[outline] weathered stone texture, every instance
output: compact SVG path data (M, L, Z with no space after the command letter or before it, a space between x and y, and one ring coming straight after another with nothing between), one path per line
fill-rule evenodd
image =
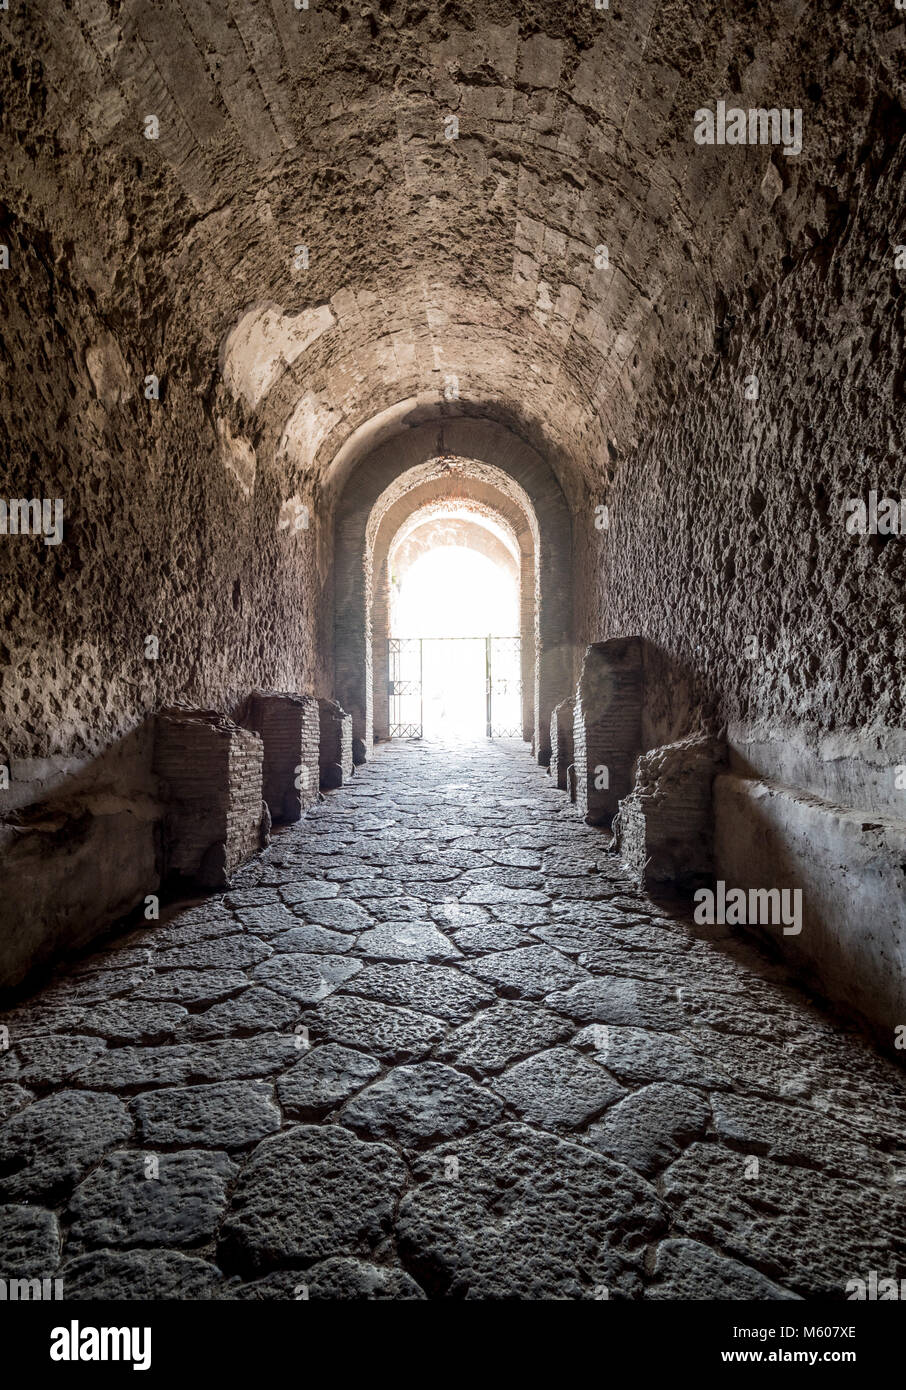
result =
M318 702L320 713L320 780L322 787L334 789L340 786L354 774L353 751L353 728L351 715L345 713L336 701L321 698Z
M591 824L612 819L620 799L631 789L636 759L641 750L642 726L642 656L640 639L629 637L595 643L587 648L576 692L574 708L574 755L576 771L576 808Z
M4 888L0 898L0 988L19 985L31 971L82 945L132 909L159 884L154 832L156 808L147 800L130 801L110 794L37 803L0 819L0 853Z
M561 790L568 790L574 799L574 783L570 786L570 770L574 760L574 700L570 698L559 703L552 712L550 729L551 753L549 768L552 784Z
M261 846L266 833L262 794L263 745L260 737L216 712L171 707L158 715L154 767L161 780L166 807L163 832L165 873L179 875L210 888L227 885L234 870Z
M362 1142L344 1128L299 1125L261 1142L239 1180L220 1234L220 1257L226 1267L255 1272L288 1262L309 1264L329 1256L368 1254L389 1229L398 1194L405 1179L405 1167L394 1151L384 1144Z
M667 1294L837 1297L851 1272L896 1265L903 1209L890 1161L903 1132L903 1087L845 1027L784 991L777 965L660 916L549 781L498 747L380 762L343 787L371 747L373 562L424 486L448 501L493 488L499 517L520 508L523 656L533 754L547 762L552 711L575 690L577 654L590 644L573 711L579 813L603 823L627 797L626 856L677 878L705 870L687 840L706 813L690 787L659 804L672 755L651 755L632 801L634 758L726 727L731 772L717 780L716 870L763 887L794 881L806 891L804 933L776 941L887 1032L904 1020L906 711L903 536L847 531L850 502L903 491L906 142L903 21L895 6L638 4L347 5L72 0L4 9L0 158L0 495L63 500L64 538L0 535L2 885L0 986L78 945L157 888L161 831L151 735L156 714L180 699L198 710L235 711L252 690L328 692L325 785L341 789L261 860L239 867L262 839L262 743L218 714L189 732L185 710L159 744L165 870L249 895L162 926L152 961L111 948L12 1013L0 1136L0 1190L15 1248L23 1204L82 1206L79 1239L129 1243L74 1259L72 1223L58 1222L79 1293L202 1296L259 1275L282 1293L310 1265L315 1289L503 1298ZM405 1073L387 1088L367 1064L324 1059L323 1087L298 1077L297 1112L330 1119L263 1139L232 1189L232 1159L171 1154L180 1183L147 1192L133 1172L136 1113L185 1138L140 1092L273 1078L276 1096L299 1057L294 1027L310 1027L315 1052L352 1050ZM434 1128L422 1067L448 1065L479 1085L514 1069L524 1124L460 1134L441 1154L417 1146ZM802 111L804 150L696 144L694 110L721 98ZM413 1097L411 1148L352 1137L341 1116L366 1084ZM846 1177L807 1164L818 1111L859 1133L874 1161ZM545 1083L600 1098L592 1068L631 1091L605 1116L556 1104ZM132 1248L153 1229L163 1242L207 1242L203 1257ZM232 1137L239 1147L274 1116L256 1104ZM759 1189L739 1177L746 1145L764 1158ZM470 936L436 964L460 913ZM157 113L161 139L144 139L141 113ZM297 237L313 251L304 271L292 256ZM459 1187L437 1159L462 1161Z
M318 702L314 696L255 690L247 701L241 721L260 736L263 746L263 795L273 823L293 822L317 800L319 783L320 718Z
M876 1027L887 1045L906 1015L906 819L835 804L772 782L726 772L715 779L715 869L717 876L746 890L775 886L800 895L801 931L787 935L779 922L763 922L754 928L771 938L804 971L818 979L829 996L845 1004Z
M639 883L652 889L690 891L711 882L714 866L713 844L714 838L712 785L725 759L725 748L718 741L703 737L691 737L677 743L658 748L639 756L633 791L621 800L614 824L615 840L618 850Z

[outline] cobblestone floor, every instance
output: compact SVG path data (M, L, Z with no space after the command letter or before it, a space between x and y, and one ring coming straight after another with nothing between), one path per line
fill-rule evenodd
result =
M626 881L601 832L582 825L520 745L458 749L414 745L390 747L239 874L233 890L119 938L4 1017L10 1046L0 1057L0 1276L63 1276L65 1297L168 1298L312 1298L596 1298L843 1298L850 1278L906 1277L906 1079L897 1068L790 985L784 970L738 939L667 916Z

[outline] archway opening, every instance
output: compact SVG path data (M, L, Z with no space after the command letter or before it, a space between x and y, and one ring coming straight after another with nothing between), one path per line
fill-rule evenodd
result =
M484 517L480 523L448 515L411 530L389 555L391 661L395 657L396 681L405 688L394 700L396 718L391 720L391 729L420 727L422 737L458 741L521 735L520 603L518 562L502 538L501 529ZM485 542L479 549L474 542L479 535Z
M538 613L538 527L531 504L512 481L491 467L446 457L423 469L413 469L380 497L371 512L366 533L366 575L370 628L367 654L371 656L370 687L374 735L377 739L425 737L424 719L431 731L447 739L468 738L480 725L482 737L533 740L537 707L539 636ZM401 581L412 565L429 551L454 548L477 552L509 577L501 592L499 578L482 576L483 601L467 601L474 576L448 574L428 612L413 610L403 625L412 637L400 637L399 597ZM488 612L487 597L495 589L503 598L494 614ZM456 642L458 646L441 650L437 642ZM451 596L460 598L450 613ZM466 694L464 668L470 672ZM421 602L413 586L414 604ZM452 699L451 685L460 687Z
M334 599L334 683L340 702L353 716L353 731L368 758L375 742L390 738L389 602L388 553L400 529L421 509L439 504L465 508L494 518L511 536L519 567L522 716L516 736L531 744L532 754L545 763L549 757L551 711L575 677L571 642L570 521L564 497L545 459L502 427L482 419L443 419L431 424L424 418L398 438L383 437L348 470L336 514L337 584ZM450 452L442 446L453 439L459 447Z

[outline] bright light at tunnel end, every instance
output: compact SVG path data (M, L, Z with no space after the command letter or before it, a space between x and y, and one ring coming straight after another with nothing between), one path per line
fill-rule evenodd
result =
M503 567L472 549L454 545L432 548L414 562L398 586L394 584L390 629L395 636L465 637L515 635L519 629L519 610L516 583Z
M485 637L512 637L519 632L519 598L516 578L500 564L472 549L457 545L440 545L427 551L409 567L398 586L393 583L391 603L391 631L394 636L428 638L422 645L422 715L424 736L459 741L473 741L486 735L487 722Z

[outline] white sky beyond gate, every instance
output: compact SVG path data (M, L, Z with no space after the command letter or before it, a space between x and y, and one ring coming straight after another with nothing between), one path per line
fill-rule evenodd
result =
M516 577L502 566L477 551L457 544L434 547L417 559L391 589L391 634L396 637L427 637L422 649L423 735L469 741L486 735L486 637L514 637L519 631L519 598Z

